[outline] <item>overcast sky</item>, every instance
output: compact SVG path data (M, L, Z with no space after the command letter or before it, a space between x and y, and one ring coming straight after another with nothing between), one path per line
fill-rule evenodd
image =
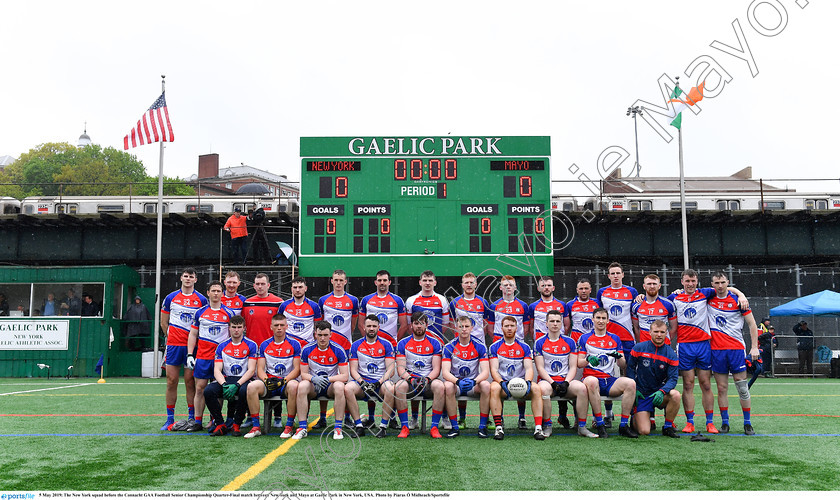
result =
M165 149L165 175L185 178L197 172L198 155L218 152L222 167L244 164L300 179L299 136L550 135L553 179L570 180L581 174L598 179L597 158L607 147L621 147L632 156L621 167L627 173L635 157L633 123L624 113L637 99L663 104L657 81L663 74L678 76L687 91L710 66L688 67L703 59L718 68L705 79L714 97L706 95L700 114L683 116L686 175L728 175L750 165L756 178L837 178L835 100L838 72L840 2L812 1L751 2L747 0L692 2L672 1L512 2L508 1L338 2L98 2L82 0L73 2L4 2L0 7L3 80L0 154L16 157L43 142L66 141L75 144L85 125L94 143L121 148L123 136L160 93L160 74L166 74L167 101L176 140ZM643 175L677 176L677 140L667 142L640 120L638 138ZM744 60L712 47L714 41L742 50L734 27L736 19L754 60L754 69ZM151 175L157 174L159 147L152 145L132 149ZM574 192L575 188L555 184L553 192ZM836 181L812 188L840 190ZM572 163L580 167L577 176L568 171ZM721 69L731 81L720 82Z

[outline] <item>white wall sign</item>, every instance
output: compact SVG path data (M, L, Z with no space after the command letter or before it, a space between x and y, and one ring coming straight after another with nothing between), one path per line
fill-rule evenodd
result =
M69 320L6 320L0 322L0 350L68 350Z

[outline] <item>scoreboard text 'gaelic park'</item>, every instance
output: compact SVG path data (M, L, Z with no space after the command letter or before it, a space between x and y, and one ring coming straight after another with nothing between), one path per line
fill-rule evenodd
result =
M387 269L393 276L417 276L428 268L440 276L459 276L464 273L528 275L553 274L551 235L549 137L458 137L301 137L301 163L300 272L305 276L329 276L334 269L343 269L351 276L373 276L379 269Z

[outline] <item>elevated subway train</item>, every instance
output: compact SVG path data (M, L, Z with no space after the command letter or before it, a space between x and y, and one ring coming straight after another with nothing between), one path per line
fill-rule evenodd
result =
M686 193L686 210L729 211L788 210L840 210L840 194L828 193L765 192L763 196L759 193L720 192L722 193ZM587 210L596 211L679 211L681 207L679 194L669 193L665 194L637 193L609 193L599 197L577 197L570 195L552 195L552 209L564 212L575 212Z

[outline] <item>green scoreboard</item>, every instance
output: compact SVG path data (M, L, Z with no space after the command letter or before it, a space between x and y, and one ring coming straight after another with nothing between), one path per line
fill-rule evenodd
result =
M393 276L417 276L428 268L440 276L459 276L464 273L528 275L553 274L552 235L550 191L550 137L460 137L301 137L301 206L299 248L300 273L306 276L327 276L339 267L352 276L373 276L379 269L387 269Z

